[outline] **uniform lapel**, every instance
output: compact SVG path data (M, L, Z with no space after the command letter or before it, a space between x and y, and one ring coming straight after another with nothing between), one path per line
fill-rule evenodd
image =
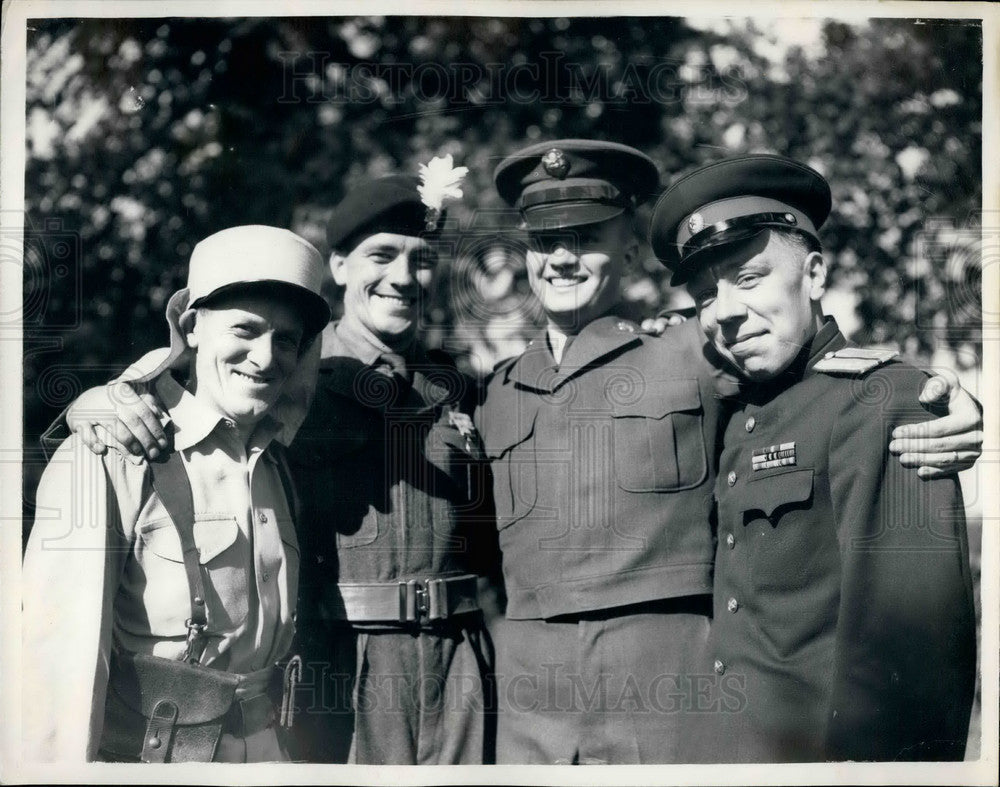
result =
M534 340L510 369L507 374L508 379L522 386L548 393L553 393L568 381L581 374L606 357L617 354L641 343L638 327L633 322L613 316L606 316L591 322L573 339L566 350L561 364L556 363L544 335Z
M607 316L588 324L575 338L564 355L555 386L557 388L612 355L616 355L641 343L639 328L633 322L613 316Z
M508 380L522 387L530 388L541 392L550 393L554 388L558 366L549 348L546 336L542 334L531 341L526 349L508 370L506 376Z

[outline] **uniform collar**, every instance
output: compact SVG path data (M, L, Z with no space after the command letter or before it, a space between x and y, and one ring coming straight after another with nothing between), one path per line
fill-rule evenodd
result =
M534 339L507 372L507 379L523 386L546 392L553 392L571 379L584 372L600 359L640 343L639 328L632 322L613 315L607 315L590 322L575 336L564 351L561 364L557 364L544 334Z
M322 357L324 364L327 360L345 356L355 358L366 366L372 366L379 362L381 356L389 354L401 355L408 363L419 362L419 358L422 354L419 344L415 339L403 352L393 349L372 335L353 319L346 317L327 326L322 335Z
M157 395L167 411L168 415L166 422L173 425L173 438L175 451L185 450L197 445L217 429L224 428L223 422L228 421L224 416L191 393L177 382L170 374L166 372L157 378L155 385ZM282 424L267 414L258 424L254 430L249 443L263 448L282 432Z
M835 318L831 316L826 316L820 329L815 335L810 345L805 375L813 374L812 367L828 353L844 348L849 343L840 331Z
M370 373L382 362L383 355L394 353L389 347L376 339L352 320L343 319L327 327L323 335L321 368L323 372L321 385L328 390L358 400L359 376ZM394 405L409 410L421 411L450 402L459 396L454 389L461 386L450 384L459 376L441 366L441 374L428 375L427 371L436 370L442 365L433 363L418 340L414 340L404 353L400 353L412 373L412 385L404 398Z

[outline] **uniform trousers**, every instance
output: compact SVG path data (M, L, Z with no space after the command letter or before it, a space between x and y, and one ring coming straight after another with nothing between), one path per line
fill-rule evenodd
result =
M498 707L497 758L499 763L615 764L684 762L685 756L679 745L679 733L692 714L703 712L701 699L716 676L705 672L705 649L711 617L711 599L707 595L659 601L552 619L504 620L497 628L497 677Z
M428 627L354 628L346 625L335 628L330 643L330 664L321 665L314 655L308 661L312 684L304 686L313 702L303 702L301 689L293 736L298 740L292 751L294 759L365 764L477 764L495 762L495 707L493 683L493 644L478 612Z

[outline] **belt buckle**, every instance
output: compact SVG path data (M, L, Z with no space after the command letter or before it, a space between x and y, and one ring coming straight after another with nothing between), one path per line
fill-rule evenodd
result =
M426 581L414 580L399 583L400 597L400 622L420 623L426 620L437 620L446 617L446 611L443 607L442 602L446 596L443 579L431 579Z

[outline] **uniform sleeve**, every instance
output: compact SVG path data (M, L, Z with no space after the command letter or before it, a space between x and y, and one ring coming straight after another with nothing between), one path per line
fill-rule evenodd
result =
M69 438L71 434L68 424L67 416L80 399L86 399L92 396L95 391L102 391L105 386L97 386L86 391L59 414L40 437L41 446L46 457L51 458L63 442ZM158 348L148 352L121 373L109 381L143 378L155 372L162 364L169 352L169 348ZM107 401L106 395L102 393L103 401Z
M112 605L125 555L125 541L103 461L72 437L59 448L44 472L36 496L36 514L25 552L22 589L22 626L24 711L23 746L25 762L82 762L94 759L101 737L111 638Z
M828 753L831 759L872 760L960 760L964 754L975 678L975 631L966 529L960 488L955 477L924 482L888 455L889 434L896 425L926 420L928 414L916 402L924 376L912 370L884 369L856 382L844 397L829 447L831 492L842 560L841 585L833 688L828 731Z

